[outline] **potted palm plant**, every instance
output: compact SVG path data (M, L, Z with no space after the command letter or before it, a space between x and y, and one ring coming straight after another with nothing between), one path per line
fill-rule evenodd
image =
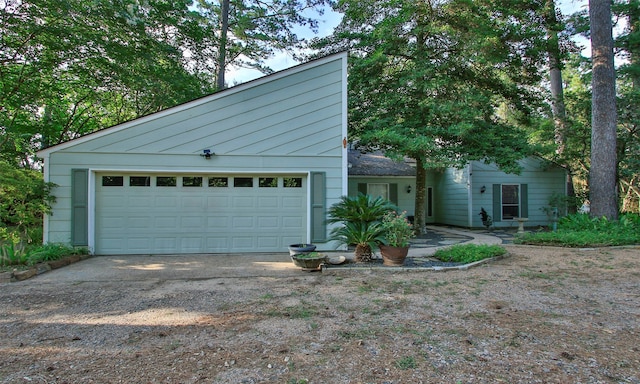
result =
M373 250L379 243L383 241L383 236L381 223L377 222L370 223L356 221L358 222L347 222L343 225L332 230L331 236L333 240L337 240L346 245L355 245L354 257L356 262L367 262L372 260Z
M395 266L399 266L403 265L409 250L410 243L410 239L415 236L412 226L406 217L406 212L399 213L395 212L388 212L382 219L381 227L383 232L383 243L379 245L381 255L382 255L384 265Z
M389 212L395 212L396 208L392 203L382 197L374 198L368 195L362 194L355 196L343 196L339 202L331 206L328 211L329 216L328 223L342 223L342 225L333 229L331 233L332 239L337 240L346 245L355 245L355 250L354 254L356 262L363 262L372 260L373 250L379 243L383 241L383 234L381 221L385 214Z

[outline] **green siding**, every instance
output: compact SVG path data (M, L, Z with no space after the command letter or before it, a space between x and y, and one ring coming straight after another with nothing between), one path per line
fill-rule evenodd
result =
M494 165L477 162L472 163L472 173L473 227L482 227L481 219L479 214L481 207L485 208L492 217L496 227L517 227L518 223L511 220L501 220L501 184L515 184L520 185L520 216L528 218L527 225L532 227L550 225L549 220L541 208L547 205L552 194L564 195L566 191L566 170L558 166L550 165L537 158L533 157L519 161L523 168L521 174L508 174L501 171ZM480 193L481 186L486 186L486 193Z
M79 139L41 151L40 156L47 158L47 179L57 184L52 214L47 217L47 242L70 243L72 237L80 243L86 243L86 234L81 229L95 230L95 223L80 220L86 217L79 206L72 208L72 183L71 170L79 167L88 168L88 179L93 173L118 172L168 174L237 174L300 175L320 172L324 174L324 208L338 201L344 193L343 158L347 154L341 144L346 132L344 112L346 111L345 54L338 54L219 92L213 95L88 135ZM318 223L324 221L324 212L306 225L305 231L313 233L314 238L325 239L327 230L318 229ZM207 160L199 155L207 148L216 154ZM325 249L334 249L335 244L327 243ZM78 232L72 235L72 220ZM89 204L95 204L90 197Z

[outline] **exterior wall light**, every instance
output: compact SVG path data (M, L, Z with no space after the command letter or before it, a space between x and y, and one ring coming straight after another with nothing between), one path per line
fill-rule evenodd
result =
M483 185L480 189L480 193L482 194L486 192L486 186Z
M206 158L207 159L209 159L216 154L210 151L212 150L208 149L204 149L202 154L199 155Z
M406 187L406 191L408 194L411 193L412 189L411 185L407 185Z

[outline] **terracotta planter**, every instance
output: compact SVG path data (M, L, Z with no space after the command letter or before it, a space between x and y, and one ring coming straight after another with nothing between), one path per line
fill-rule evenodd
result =
M401 266L403 265L408 253L409 247L397 247L382 245L379 246L383 260L383 264L387 266Z

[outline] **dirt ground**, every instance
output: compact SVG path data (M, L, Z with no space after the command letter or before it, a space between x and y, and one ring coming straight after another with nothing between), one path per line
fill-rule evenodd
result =
M243 276L208 279L80 282L74 283L38 282L38 277L24 282L0 284L0 383L502 383L640 383L640 247L592 250L507 246L510 257L468 270L441 272L395 272L368 270L335 273L303 272L293 276L252 278Z

